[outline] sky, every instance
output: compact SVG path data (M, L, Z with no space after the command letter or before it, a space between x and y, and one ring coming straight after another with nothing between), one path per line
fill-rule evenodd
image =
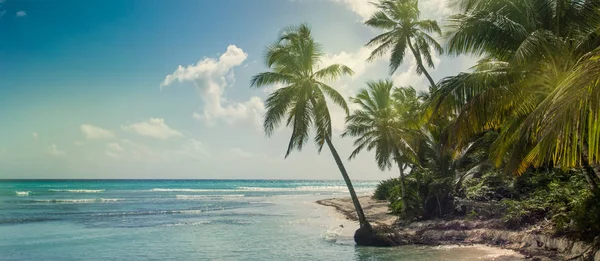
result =
M427 90L426 78L415 73L415 60L408 54L405 63L390 76L386 57L366 63L370 50L363 45L379 32L362 24L376 9L366 0L231 0L209 1L185 0L0 0L0 179L42 178L217 179L341 179L330 152L325 148L319 155L312 143L284 158L290 131L283 126L268 138L261 129L265 97L277 87L254 89L249 87L251 76L268 70L264 61L265 48L274 42L279 31L286 26L307 23L311 26L314 37L323 47L322 66L335 63L345 64L355 70L355 75L330 83L346 98L353 96L368 81L391 78L397 86L413 86L418 90ZM378 169L372 152L365 152L345 164L350 176L357 180L379 180L400 175L397 169L382 171ZM435 80L467 70L476 60L471 57L451 57L435 56L436 68L429 71ZM352 138L342 138L345 116L341 109L333 107L333 142L343 159L353 151ZM454 10L445 5L443 0L420 0L421 18L442 20Z

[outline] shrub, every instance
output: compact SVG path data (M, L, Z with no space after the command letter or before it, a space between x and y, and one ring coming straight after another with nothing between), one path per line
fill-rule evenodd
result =
M573 221L573 225L572 229L575 236L584 240L593 241L596 236L600 235L600 191L596 191L595 193L588 193L574 202L574 208L570 215Z
M377 200L389 200L391 195L392 190L396 187L400 188L401 184L401 183L399 178L391 178L380 182L377 186L374 193L373 198Z
M495 171L489 171L480 177L466 180L463 185L464 197L469 200L478 201L490 201L494 200L497 201L506 198L513 198L515 193L513 187L513 178L501 171L493 170Z
M587 187L586 182L580 173L575 171L570 172L550 171L549 172L529 173L527 179L517 181L515 185L521 195L521 200L502 200L508 208L503 218L508 228L517 228L537 222L543 219L549 220L553 226L553 232L558 235L565 235L585 240L593 240L594 236L600 234L600 193L592 193Z
M454 211L453 199L451 195L452 187L451 179L435 177L434 173L430 170L426 169L414 169L406 178L406 200L407 206L403 206L401 186L399 184L391 189L388 198L390 202L390 212L398 214L402 213L403 208L406 208L404 219L408 220L421 219L429 219L437 217L442 217Z
M403 205L402 197L402 191L401 186L397 186L392 189L389 199L390 203L389 207L391 212L395 214L401 214L404 207L406 210L405 214L402 218L406 220L412 220L419 217L423 216L423 200L418 190L418 184L412 179L407 179L406 182L407 193L406 194L406 200L407 206Z

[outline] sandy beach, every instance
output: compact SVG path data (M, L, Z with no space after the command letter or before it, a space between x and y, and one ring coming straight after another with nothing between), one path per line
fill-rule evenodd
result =
M575 242L562 238L553 238L530 231L511 231L498 229L498 220L479 221L461 220L439 220L416 222L406 225L400 225L396 223L397 217L388 213L387 202L374 200L369 196L363 196L359 199L369 221L374 225L389 225L407 245L430 245L451 247L462 246L493 247L502 250L499 255L487 260L513 260L517 258L525 260L581 260L582 253L586 253L591 250L590 246L582 242ZM357 220L351 198L334 198L316 201L318 204L335 208L340 213L350 220ZM594 255L594 260L600 260L600 251Z

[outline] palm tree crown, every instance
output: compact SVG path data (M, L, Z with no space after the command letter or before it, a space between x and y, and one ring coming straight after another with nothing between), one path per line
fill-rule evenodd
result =
M357 137L354 143L356 147L349 158L353 158L365 148L369 151L375 149L375 157L380 170L391 169L392 161L396 163L400 172L403 205L402 212L406 213L407 207L404 171L408 168L409 164L416 165L416 153L410 143L415 139L412 135L415 131L415 121L417 117L414 113L418 103L415 90L411 88L398 88L393 91L393 82L387 80L385 81L371 82L367 83L367 88L360 91L352 101L361 107L347 117L347 129L342 136L352 136Z
M375 149L375 155L379 168L383 170L391 168L393 161L414 154L406 140L409 132L403 119L407 121L412 119L404 119L402 114L407 113L402 106L406 106L406 104L399 104L393 98L393 94L396 93L393 89L393 82L387 80L385 81L371 82L367 83L367 88L360 91L351 101L360 106L360 110L355 110L351 115L347 117L347 129L341 136L353 136L357 137L354 143L356 147L349 158L353 158L364 149L371 150Z
M286 118L286 126L292 127L293 131L286 154L286 158L295 149L301 150L303 146L308 139L310 128L314 128L316 134L315 141L320 152L323 146L325 139L331 137L331 120L325 96L329 97L333 102L341 107L348 113L348 107L346 101L335 89L323 81L334 80L344 75L350 75L354 72L347 66L335 64L316 70L322 56L320 45L315 42L307 25L302 25L295 27L288 27L281 32L277 43L269 47L266 56L267 65L272 71L260 73L253 77L250 86L259 87L281 84L285 87L276 90L266 98L266 112L263 126L267 135L271 135L279 124Z
M430 49L434 49L440 55L443 51L441 46L429 33L435 33L441 36L441 30L436 21L432 20L419 20L420 14L418 7L418 0L384 0L375 5L380 9L364 24L369 26L386 31L367 42L366 46L371 47L375 47L370 56L369 61L382 56L391 50L390 67L390 73L395 72L404 60L407 48L410 49L417 63L417 74L425 74L431 86L435 86L435 83L425 68L424 60L427 66L432 68L435 66Z

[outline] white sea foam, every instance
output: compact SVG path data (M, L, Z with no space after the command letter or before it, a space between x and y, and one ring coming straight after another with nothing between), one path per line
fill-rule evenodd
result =
M233 191L231 190L213 189L178 189L160 188L154 188L149 191L158 192L206 192L225 191Z
M335 242L340 238L343 232L343 227L339 226L330 226L327 230L324 235L324 237L326 241Z
M30 191L16 191L16 195L21 197L28 196L30 196L28 195L32 192Z
M176 195L176 198L182 200L201 200L220 199L225 199L240 198L245 196L242 194L229 194L227 195Z
M98 193L103 192L106 190L102 189L95 190L87 189L51 189L48 191L53 192L59 192L78 193Z
M241 191L259 191L278 192L297 191L316 192L337 191L335 192L347 191L347 186L300 186L298 187L287 188L275 187L237 187ZM372 189L355 188L356 191L367 191Z
M199 189L177 188L154 188L147 191L154 192L186 192L190 193L197 192L347 192L347 186L300 186L298 187L290 187L286 188L282 187L238 187L234 189ZM355 188L356 193L369 193L374 190L371 188Z
M173 214L199 214L203 211L201 210L182 210L178 211L172 211Z
M107 217L114 216L130 216L151 215L164 215L185 214L189 215L192 214L199 214L203 212L202 210L164 210L160 211L139 211L121 212L103 213L93 214L93 216L103 216Z
M170 224L161 225L161 227L181 226L189 226L200 225L213 223L209 220L202 220L204 221L189 222L185 222Z
M114 202L121 201L124 199L119 199L103 198L98 199L101 201L99 202Z
M93 198L91 199L55 199L39 200L35 200L35 202L46 203L97 203L114 202L123 200L121 199L99 198Z
M465 260L520 260L524 257L520 254L512 250L497 248L479 244L467 246L456 245L452 245L440 246L434 247L434 249L443 251L447 251L449 253L461 255L462 254L465 258Z

